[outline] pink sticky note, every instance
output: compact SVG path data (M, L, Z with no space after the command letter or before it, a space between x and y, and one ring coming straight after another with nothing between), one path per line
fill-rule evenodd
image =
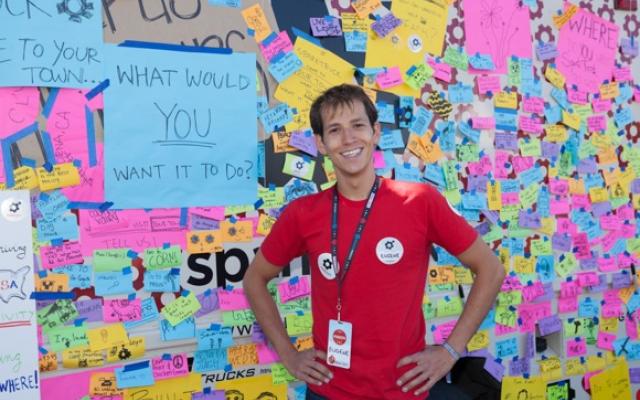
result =
M495 129L495 118L493 117L472 117L471 120L471 124L474 129Z
M621 229L623 224L621 220L615 215L604 215L600 217L600 227L605 230L617 230Z
M587 121L588 131L593 132L605 131L607 127L607 117L604 115L592 115L594 116L587 117Z
M434 340L434 344L441 344L445 342L453 330L457 322L457 321L453 320L439 325L436 328L433 332Z
M573 357L580 356L586 354L586 341L582 339L576 339L578 340L572 338L567 340L566 345L567 357Z
M466 41L465 46L468 54L482 53L490 55L494 61L496 74L507 74L508 60L513 54L518 57L531 59L533 50L531 34L530 12L528 7L524 6L516 0L500 0L489 3L478 1L465 1L464 4ZM470 73L480 73L482 72L469 67Z
M560 298L570 298L577 297L581 292L581 290L577 282L578 281L569 281L565 282L560 282Z
M297 298L309 295L310 293L310 285L309 280L307 276L303 276L291 279L281 282L278 286L278 290L280 297L281 302L284 303Z
M577 273L577 281L579 286L583 288L585 287L598 285L599 283L599 277L597 273L595 272L585 272L581 273Z
M523 299L527 302L530 302L541 296L545 294L544 286L541 282L537 281L532 284L523 287L522 292Z
M516 332L517 330L517 326L511 327L509 326L496 323L495 328L495 335L498 336L502 336L507 334Z
M511 155L505 151L495 150L495 160L494 175L499 179L507 179L511 171Z
M130 301L126 299L114 299L110 300L108 299L104 300L103 309L103 321L110 323L117 322L136 321L140 320L142 316L141 300L136 298Z
M5 138L30 125L35 122L40 111L39 90L35 87L6 87L0 89L0 119L0 139Z
M605 113L611 110L612 104L612 100L610 99L605 100L598 98L593 98L591 103L594 113Z
M534 113L540 115L544 115L544 100L539 97L535 97L529 96L531 97L523 97L523 111L527 113Z
M622 304L621 300L613 302L606 302L602 305L602 309L601 311L602 317L607 318L617 318L622 315L624 315L624 312L622 308Z
M482 94L486 94L491 91L494 95L501 91L500 77L493 75L480 75L475 78L479 93ZM544 112L544 106L543 109Z
M59 246L42 246L40 250L41 266L48 269L70 264L83 264L83 258L80 243L76 241L69 241L71 242L66 242Z
M560 217L556 219L556 231L557 233L568 234L576 234L577 232L577 228L575 224L568 218L562 218Z
M434 70L434 75L433 73L434 78L441 80L448 83L451 82L452 76L452 70L451 66L445 63L436 61L431 59L430 58L427 62L430 67Z
M632 208L630 204L625 204L616 209L616 214L622 221L634 219L635 217L635 212L633 208Z
M62 192L70 201L87 202L94 202L101 203L105 201L104 194L104 168L103 143L96 143L96 165L92 167L88 163L82 163L78 170L80 177L80 184L73 186L63 188Z
M218 295L220 307L221 310L229 311L238 310L249 309L250 306L242 288L227 290L224 288L218 288Z
M484 155L479 161L475 162L471 162L467 164L467 167L472 175L487 175L491 171L492 167L491 159L488 155Z
M563 179L559 179L555 178L557 179L550 179L549 182L549 189L551 194L563 196L567 195L569 192L569 183L567 180Z
M619 27L615 24L590 12L584 8L580 8L568 23L564 24L560 31L558 45L559 54L556 60L557 68L566 78L567 88L576 85L581 89L594 93L599 93L599 87L602 82L611 78L618 46ZM589 34L589 27L599 26L600 32L607 32L598 41L593 36ZM585 64L583 54L590 54L590 62Z
M88 165L89 160L88 153L88 143L86 113L85 108L87 104L87 100L82 90L74 89L60 89L52 108L46 124L46 128L50 135L54 153L58 162L71 162L76 159L81 161L83 165Z
M517 205L520 203L519 194L518 192L503 192L502 194L501 192L501 197L502 205Z
M43 378L41 382L41 400L77 399L81 399L90 392L90 379L92 374L96 372L111 372L116 368L120 367L120 365L114 365L106 368L96 369L89 371L76 372L64 375Z
M519 332L535 332L535 326L538 321L552 315L552 311L551 302L543 302L545 303L533 304L527 304L525 303L518 305L518 316L521 322Z
M575 89L569 89L567 92L567 96L568 100L570 103L583 105L588 103L588 94L586 91Z
M634 87L634 99L636 102L640 102L640 88L636 87Z
M288 35L287 31L282 31L273 38L267 37L263 42L259 44L260 49L264 57L268 62L279 53L282 52L286 53L293 50L293 45Z
M256 345L256 348L258 356L259 364L263 365L266 364L270 364L281 361L280 360L279 356L276 351L264 343L260 343Z
M399 85L403 83L403 79L399 67L391 67L382 72L378 74L376 78L376 82L379 88L384 89L392 87Z
M373 153L374 168L378 169L379 168L381 169L386 167L386 161L384 160L384 156L383 152L378 150Z
M616 335L612 333L610 333L599 331L598 334L596 346L601 349L614 351L613 343L616 339Z
M189 373L188 364L188 357L186 353L182 353L178 354L174 354L169 357L158 357L152 359L152 367L153 375L156 380L172 378L186 375Z
M104 98L103 93L99 93L91 99L87 99L87 105L91 111L95 111L99 110L104 109ZM93 89L82 89L82 93L86 96L86 94L90 92Z
M225 219L225 206L219 206L217 207L193 207L189 209L189 213L220 221Z
M591 202L588 195L584 194L572 194L571 197L571 202L573 207L577 209L584 208L588 211L591 207Z
M571 208L568 199L564 198L560 198L562 199L551 199L550 202L550 212L554 215L567 214L570 212Z
M568 298L559 298L558 301L558 312L561 313L567 313L576 312L578 308L578 301L577 297L572 297Z
M512 162L514 170L518 174L529 169L533 167L535 162L534 157L528 156L512 156Z
M598 266L598 270L602 272L613 272L618 270L618 266L615 258L613 257L599 257L597 261Z
M525 132L532 134L541 134L543 131L543 125L541 120L537 118L521 115L518 119L519 128Z
M631 69L628 67L617 67L615 68L614 69L613 74L615 81L619 82L623 82L632 80Z
M625 324L627 335L632 340L637 340L638 338L638 332L637 325L636 321L632 318L625 318Z

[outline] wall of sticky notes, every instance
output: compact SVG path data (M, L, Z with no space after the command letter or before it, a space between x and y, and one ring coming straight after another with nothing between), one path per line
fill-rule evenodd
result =
M501 388L501 399L628 399L640 392L639 292L640 224L640 62L638 58L640 22L637 1L607 0L556 2L537 0L321 0L63 1L0 2L0 98L0 399L221 399L238 393L251 400L267 392L275 399L304 399L306 386L288 374L256 323L241 286L244 273L284 206L296 198L331 187L336 177L330 160L318 153L307 116L312 99L328 87L342 83L360 83L377 106L383 133L373 161L379 176L434 185L479 233L500 258L508 274L495 305L467 346L467 359L479 361L471 371L489 386ZM438 246L433 251L423 305L429 343L443 343L453 328L475 277L452 256ZM296 348L311 348L310 265L305 258L294 260L269 287Z

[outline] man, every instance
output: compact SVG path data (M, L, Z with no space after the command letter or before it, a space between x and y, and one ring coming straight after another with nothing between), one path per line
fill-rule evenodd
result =
M372 157L381 134L375 106L359 86L341 85L325 91L312 105L310 118L319 151L333 161L337 182L335 188L295 200L289 204L262 245L244 278L244 289L258 321L291 375L308 383L308 399L423 399L433 385L448 373L494 302L504 277L504 269L497 258L476 233L448 204L434 188L425 184L400 182L376 177ZM431 244L439 244L458 258L477 275L463 312L444 346L425 346L425 319L421 310ZM266 285L293 258L308 254L312 273L313 349L298 353L291 343Z

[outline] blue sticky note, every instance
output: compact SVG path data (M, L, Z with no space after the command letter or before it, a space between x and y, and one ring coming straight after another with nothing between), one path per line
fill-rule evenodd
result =
M87 2L50 1L38 2L25 1L9 5L5 1L0 12L0 24L3 28L0 40L0 86L38 86L80 88L92 88L102 81L105 56L103 50L102 23L102 2L97 1Z
M190 317L173 327L168 321L164 319L160 321L161 335L161 339L164 341L178 340L185 339L194 338L196 334L195 317Z
M378 118L379 122L384 123L395 124L395 112L393 104L391 104L384 102L376 102L376 108L378 112Z
M571 109L571 105L569 101L568 100L568 96L565 90L555 87L551 90L551 97L557 102L560 107L565 110L569 110Z
M257 177L259 178L263 178L266 176L265 173L265 165L266 167L265 158L265 145L264 141L259 141L258 144L257 161L256 165L257 171Z
M209 4L213 6L221 6L233 8L241 8L242 6L241 0L209 0Z
M76 215L70 213L66 213L51 220L38 219L36 224L38 241L43 242L47 242L53 239L77 240L79 236L79 232Z
M228 363L227 348L221 349L200 350L194 352L194 360L192 370L195 372L204 372L224 369Z
M496 129L498 130L514 132L517 131L517 111L509 109L501 108L496 108L494 114L495 119L496 123Z
M149 361L145 361L137 364L132 364L119 368L115 368L114 373L115 373L117 388L120 389L153 385L155 382Z
M41 214L44 220L51 220L56 218L60 216L66 212L69 201L67 197L59 190L55 190L57 191L53 191L46 196L40 196L36 204L37 207Z
M180 276L172 274L170 269L162 269L158 270L148 270L144 272L144 290L148 292L177 292L180 288Z
M411 166L407 168L404 166L394 168L395 180L401 181L414 182L421 182L421 173L418 169Z
M296 72L302 68L303 64L299 57L292 51L291 51L276 59L272 59L269 65L268 70L276 80L279 83L281 83L291 76Z
M421 106L414 112L414 119L410 125L409 129L417 134L421 136L427 131L428 127L432 120L434 115L431 111Z
M399 148L404 148L405 144L402 137L402 133L400 129L395 129L391 130L384 130L381 135L378 145L379 148L383 150Z
M147 323L156 320L160 316L154 297L148 297L141 300L141 319L134 321L128 321L124 322L124 325L127 330L129 330L133 328Z
M561 107L556 105L556 106L545 107L545 111L544 111L546 122L549 124L555 124L561 121L562 119L562 111Z
M633 122L633 116L630 107L622 107L615 113L614 118L616 126L620 129L625 128L629 124Z
M363 53L366 52L367 42L367 32L359 31L355 30L357 31L345 32L343 33L345 42L345 50L349 52L359 52Z
M69 287L72 288L86 289L93 286L92 279L92 267L88 265L75 264L67 265L55 268L52 272L55 273L60 273L69 276Z
M197 350L205 350L226 348L233 345L232 331L230 327L222 327L218 329L197 329Z
M524 171L519 174L518 178L523 187L527 187L534 183L541 183L544 179L546 175L546 171L540 167L534 167Z
M473 89L471 85L466 85L459 83L460 84L450 85L449 87L448 94L449 100L452 104L456 104L469 103L473 102Z
M400 128L407 128L410 124L413 117L413 111L415 99L411 96L400 96L399 99L398 124Z
M442 169L443 168L436 164L427 164L425 168L424 174L424 178L430 182L442 188L446 187L445 175Z
M261 114L259 118L266 133L270 133L277 129L275 128L282 127L287 124L293 120L293 112L286 103L281 103Z
M510 356L517 355L518 349L517 338L513 337L508 339L496 342L496 355L500 358L505 358Z
M466 192L462 194L462 204L465 209L476 210L484 210L488 209L486 193L476 192Z
M266 96L258 96L257 101L257 116L268 110L268 100Z
M469 62L474 69L481 70L493 71L495 69L495 65L492 58L490 54L483 54L477 53L469 57Z
M481 131L476 129L474 129L470 126L468 122L464 121L460 121L458 124L458 129L462 135L470 140L475 143L479 143Z
M95 272L94 277L95 294L98 296L128 294L134 291L133 287L132 274L124 274L120 271L116 272Z
M256 176L255 161L257 157L257 119L248 117L256 114L256 57L254 53L221 54L209 51L214 49L174 46L169 50L105 45L105 60L109 60L105 72L110 82L105 102L105 125L109 126L111 134L106 136L104 146L105 164L110 166L105 173L105 197L114 203L114 208L162 208L204 206L215 204L235 205L252 203L256 197ZM162 195L151 196L159 187L163 188ZM135 118L130 117L135 109Z

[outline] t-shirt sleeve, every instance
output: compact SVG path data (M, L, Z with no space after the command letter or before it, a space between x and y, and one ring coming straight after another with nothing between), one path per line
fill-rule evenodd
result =
M300 256L304 253L304 245L300 229L300 221L298 217L299 211L299 201L292 201L285 209L272 227L270 232L261 245L261 251L267 261L274 265L282 267L286 266L293 259Z
M428 229L430 233L429 236L432 242L442 247L453 255L457 255L468 249L475 240L478 234L472 226L460 215L453 208L448 202L445 197L438 192L435 188L429 186L427 197Z

